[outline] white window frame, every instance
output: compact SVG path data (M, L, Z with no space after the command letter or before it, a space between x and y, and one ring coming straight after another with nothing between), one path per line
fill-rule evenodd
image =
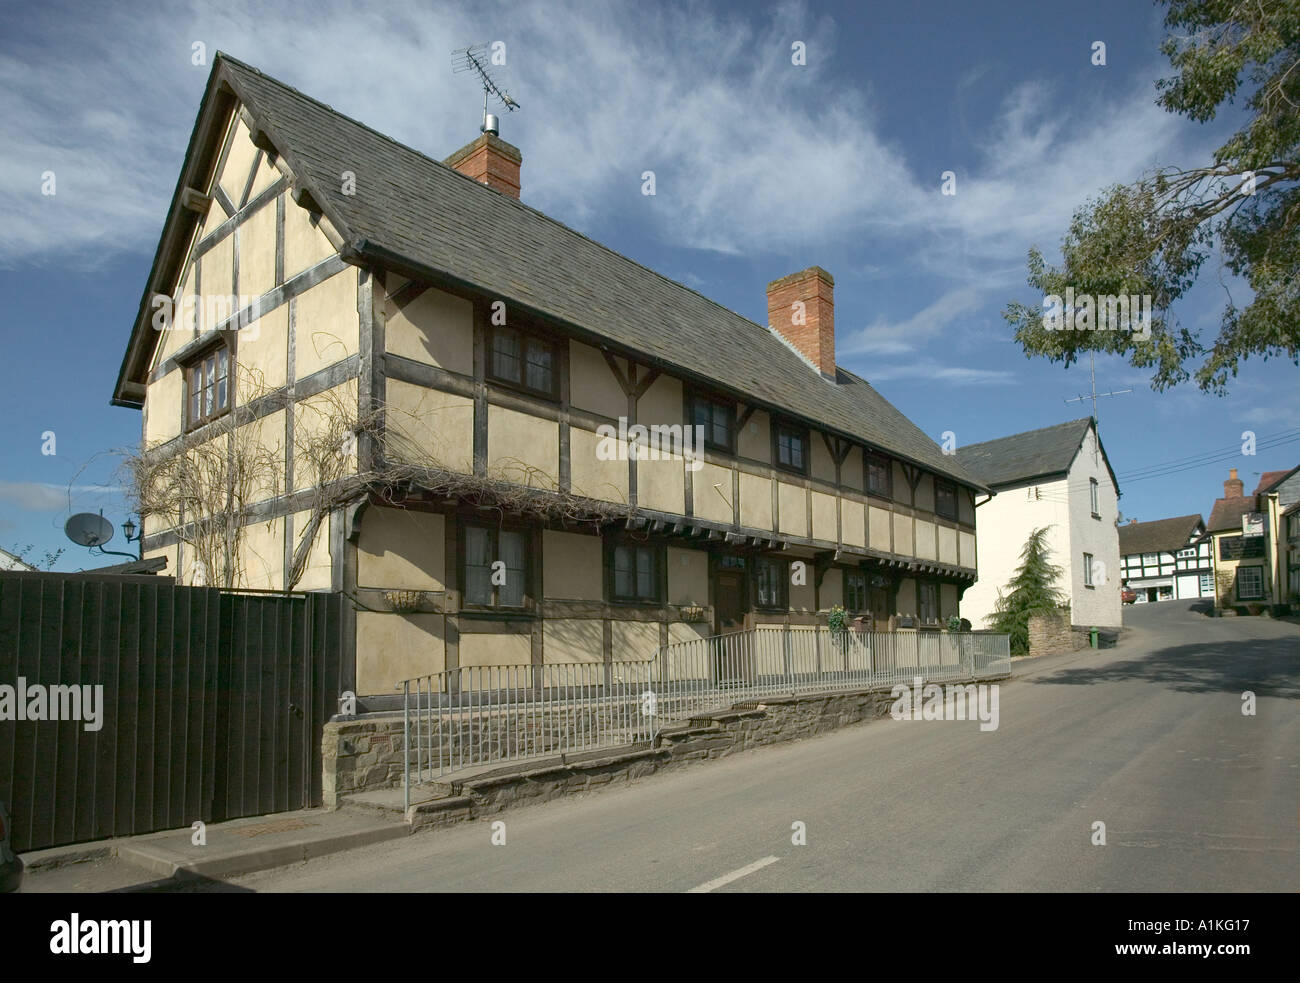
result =
M1238 601L1260 601L1265 599L1264 576L1264 568L1260 565L1251 565L1237 567L1236 586L1236 596ZM1249 595L1243 593L1243 574L1252 573L1257 579L1258 585L1258 593Z

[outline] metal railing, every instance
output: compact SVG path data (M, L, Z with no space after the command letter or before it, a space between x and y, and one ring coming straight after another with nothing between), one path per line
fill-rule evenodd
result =
M989 633L832 631L824 627L772 626L678 642L659 648L652 659L625 662L463 667L409 679L400 684L404 694L405 802L409 808L411 787L472 767L651 741L663 726L714 710L777 696L862 689L905 682L979 678L1010 672L1009 636Z

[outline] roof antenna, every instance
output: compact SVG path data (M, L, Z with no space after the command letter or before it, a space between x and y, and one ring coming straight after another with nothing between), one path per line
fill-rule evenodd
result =
M496 97L510 112L520 108L518 104L500 85L492 76L487 64L487 44L483 43L452 51L452 68L454 74L473 72L482 83L484 95L483 118L480 128L481 132L499 136L499 121L497 115L488 113L488 98L490 94Z

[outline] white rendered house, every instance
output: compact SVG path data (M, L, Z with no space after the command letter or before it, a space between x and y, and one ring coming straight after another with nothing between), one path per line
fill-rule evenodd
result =
M992 488L994 496L977 504L979 579L962 596L962 613L977 627L987 627L986 620L994 611L998 595L1016 571L1025 542L1033 530L1047 526L1051 562L1063 569L1058 585L1070 600L1072 624L1083 627L1117 628L1122 624L1121 569L1117 524L1119 488L1091 417L957 449L958 462Z

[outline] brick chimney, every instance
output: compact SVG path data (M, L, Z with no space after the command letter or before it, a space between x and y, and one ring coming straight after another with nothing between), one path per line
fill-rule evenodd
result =
M828 379L835 380L835 355L833 277L817 265L769 283L767 289L769 325L810 361Z
M443 162L471 178L515 199L520 199L520 172L522 156L518 148L502 140L492 132L484 132L480 137L458 150Z
M1244 485L1242 481L1238 479L1237 469L1231 468L1229 479L1224 482L1224 498L1239 498L1244 496Z

